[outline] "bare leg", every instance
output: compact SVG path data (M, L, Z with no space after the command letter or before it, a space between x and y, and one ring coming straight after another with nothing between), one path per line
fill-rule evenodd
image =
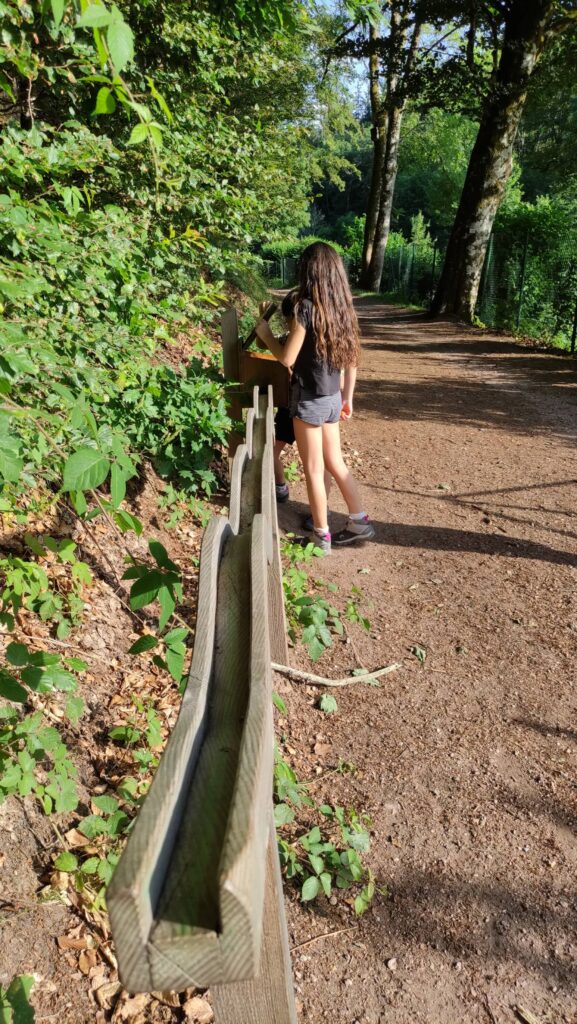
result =
M275 440L273 451L273 458L275 483L281 485L285 483L285 479L284 468L280 456L285 447L285 441Z
M331 424L323 424L322 429L322 445L324 462L326 469L334 479L345 500L350 514L359 513L363 511L361 495L358 485L344 461L341 450L339 422Z
M293 423L296 440L305 475L308 496L315 529L327 528L327 498L324 480L323 437L323 428L310 425L295 417Z

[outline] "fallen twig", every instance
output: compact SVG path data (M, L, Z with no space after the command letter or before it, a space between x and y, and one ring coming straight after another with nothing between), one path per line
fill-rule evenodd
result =
M358 929L358 925L356 925L351 927L335 930L317 935L296 945L291 948L291 952L304 947L318 940L329 937L353 931Z
M402 667L402 663L394 663L390 665L371 672L367 672L356 676L333 680L284 665L273 662L271 667L275 671L288 676L293 679L310 683L314 685L333 687L341 687L363 683L373 680L390 673Z
M523 1024L541 1024L540 1020L532 1013L519 1005L515 1005L514 1010L519 1019L525 1023Z
M487 993L484 993L483 1000L483 1004L491 1020L492 1024L498 1024L496 1019L491 1008L489 1000Z

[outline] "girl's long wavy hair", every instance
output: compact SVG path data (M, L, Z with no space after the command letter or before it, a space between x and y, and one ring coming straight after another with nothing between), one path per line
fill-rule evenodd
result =
M300 259L300 278L295 307L305 298L312 302L312 319L317 355L331 370L348 368L358 365L360 351L359 328L346 273L341 257L331 246L323 242L315 242L304 250Z

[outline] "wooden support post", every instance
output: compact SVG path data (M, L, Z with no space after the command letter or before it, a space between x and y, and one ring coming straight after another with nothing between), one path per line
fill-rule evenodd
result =
M255 979L211 987L212 1003L215 1014L215 1024L297 1024L297 1020L280 869L274 825L271 816L271 827L267 853L263 926L259 975Z
M272 561L269 567L268 580L269 622L271 661L281 664L288 664L289 656L288 652L287 631L282 580L282 567L276 498L274 483L274 474L271 466L271 514L272 536ZM271 411L268 426L268 434L273 442L275 433L272 428L272 390L269 386L268 404Z

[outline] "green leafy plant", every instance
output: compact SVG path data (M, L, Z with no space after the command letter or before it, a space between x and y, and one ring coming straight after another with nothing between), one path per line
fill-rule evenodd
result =
M29 998L35 982L34 978L29 975L18 975L12 979L8 987L0 986L0 1024L34 1024L35 1018L34 1010L30 1003Z
M136 611L158 600L160 606L159 629L163 631L174 612L177 600L182 601L183 595L180 569L169 557L165 547L159 541L151 540L148 545L150 553L157 565L153 568L143 563L131 565L124 574L123 579L134 580L130 592L130 605Z
M13 794L21 797L34 796L39 802L45 813L73 811L78 803L78 795L75 781L77 772L58 730L51 726L47 726L40 711L19 718L17 709L5 705L0 707L0 802L7 796Z
M353 903L356 914L362 914L368 908L375 892L375 883L372 874L362 864L361 855L369 852L370 840L366 826L368 822L366 815L362 821L355 811L324 804L318 809L329 824L322 829L319 824L293 840L279 839L279 851L282 865L288 878L299 880L302 902L309 902L321 894L330 896L334 888L342 890L357 887L358 891ZM283 825L291 825L289 817L285 812Z
M144 774L157 767L159 758L157 752L163 745L162 723L155 709L152 698L133 696L131 700L136 712L125 723L115 726L109 733L110 738L129 750L134 763L140 773Z
M323 694L319 701L319 708L327 714L334 714L338 709L338 703L335 697L330 694Z
M320 594L321 587L334 594L337 590L336 584L312 581L301 564L310 564L319 553L312 542L304 547L297 544L284 542L283 555L287 564L283 573L283 586L285 607L289 628L289 636L294 645L299 638L307 649L312 662L316 662L333 642L333 635L343 636L344 628L340 611L335 605ZM347 600L344 615L348 621L359 624L366 630L370 629L370 620L360 612L359 605L363 595L359 587L353 586Z
M281 864L287 878L299 882L302 900L307 903L323 893L329 897L334 888L341 889L355 888L354 909L360 915L369 906L376 890L373 875L363 866L362 856L370 850L369 821L367 815L359 815L355 810L327 804L316 805L309 794L308 786L298 780L295 772L277 748L275 752L274 783L273 788L275 803L274 814ZM321 823L295 837L297 812L302 809L306 810L307 816L316 815Z
M296 460L292 460L291 462L284 465L284 472L286 480L290 483L298 481L301 476L301 470L299 464Z

